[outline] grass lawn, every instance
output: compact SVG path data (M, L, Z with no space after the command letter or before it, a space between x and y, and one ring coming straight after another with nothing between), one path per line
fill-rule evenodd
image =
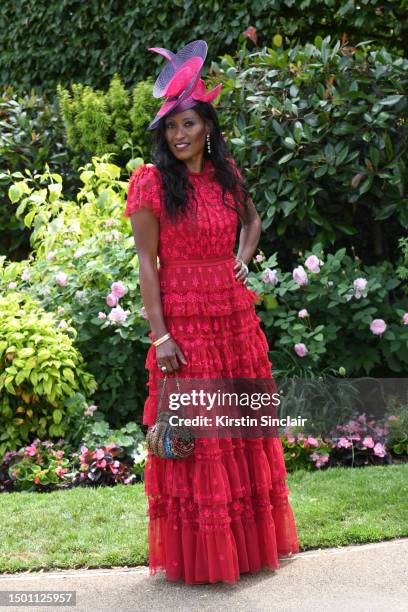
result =
M0 494L0 572L13 572L27 569L129 566L148 564L147 533L147 502L142 484L130 486L119 485L113 488L87 489L80 488L43 494L33 493ZM288 485L291 490L290 499L295 515L302 550L376 541L399 537L408 536L408 464L357 469L334 468L321 472L297 472L288 476Z

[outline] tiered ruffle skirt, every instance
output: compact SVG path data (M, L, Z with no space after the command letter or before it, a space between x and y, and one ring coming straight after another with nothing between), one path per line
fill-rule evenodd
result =
M168 581L182 580L189 584L222 582L235 583L243 572L258 572L261 568L278 569L279 557L298 552L299 548L293 512L289 503L282 446L279 438L196 438L194 454L183 460L160 459L149 452L145 469L145 492L148 498L150 575L164 570ZM233 257L204 262L191 261L162 266L159 272L164 316L168 330L179 345L188 363L179 368L178 378L272 378L271 365L268 359L268 345L254 308L257 295L235 279ZM149 393L144 406L144 423L150 425L156 421L158 395L163 375L157 367L154 345L149 348L145 364L149 371Z

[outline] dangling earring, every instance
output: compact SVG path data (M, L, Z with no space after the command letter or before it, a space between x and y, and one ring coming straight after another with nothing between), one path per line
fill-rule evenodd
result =
M206 137L207 145L207 149L209 156L211 153L211 145L209 132Z

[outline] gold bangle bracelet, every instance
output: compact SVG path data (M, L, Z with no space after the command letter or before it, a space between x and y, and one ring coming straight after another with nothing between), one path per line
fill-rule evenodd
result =
M168 333L154 341L153 343L155 346L159 346L160 344L164 342L172 336L170 335L172 334Z

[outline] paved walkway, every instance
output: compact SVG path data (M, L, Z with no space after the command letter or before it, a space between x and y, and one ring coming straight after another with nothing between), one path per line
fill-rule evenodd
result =
M408 538L380 543L304 552L281 560L281 568L275 572L264 572L254 575L243 575L237 585L207 585L187 586L181 583L168 583L160 573L150 577L145 567L98 570L79 570L0 575L0 592L7 590L71 590L76 591L76 607L1 607L6 611L72 610L76 612L126 612L143 611L154 612L163 610L167 612L198 610L228 611L325 612L329 610L336 612L408 612Z

